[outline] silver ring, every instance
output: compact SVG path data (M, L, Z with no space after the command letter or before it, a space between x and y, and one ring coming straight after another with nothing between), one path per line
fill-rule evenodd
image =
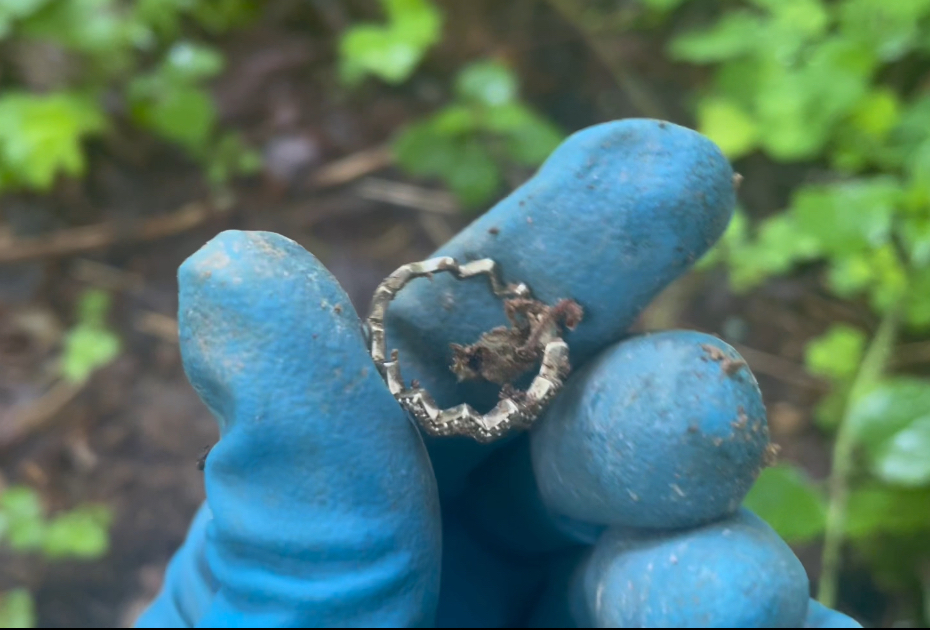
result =
M568 344L561 338L561 323L557 318L537 319L532 336L532 347L541 367L526 392L518 392L506 385L499 403L487 414L480 414L469 405L463 404L447 409L440 409L431 395L415 382L407 386L402 377L396 348L388 356L384 324L388 306L404 286L414 279L448 271L460 281L482 275L488 277L493 294L504 301L512 300L530 303L533 297L526 284L504 285L498 277L496 263L491 259L483 259L459 265L452 257L441 257L402 266L381 283L375 292L367 321L369 350L376 366L394 397L429 436L467 436L483 443L494 441L513 431L529 428L549 402L558 394L570 369ZM559 304L570 302L577 311L577 318L565 324L570 329L581 318L581 309L573 302L565 300Z

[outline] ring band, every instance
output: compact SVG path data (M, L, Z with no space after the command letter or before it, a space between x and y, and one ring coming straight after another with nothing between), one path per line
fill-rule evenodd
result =
M538 342L543 349L538 373L526 391L503 397L491 411L482 415L466 403L447 409L439 408L432 396L415 382L408 388L401 375L397 349L387 353L384 323L388 306L404 286L414 279L444 272L450 273L460 281L482 275L488 277L493 294L502 300L512 298L531 299L531 292L525 284L504 285L498 277L496 262L491 259L482 259L459 265L452 257L441 257L402 266L381 283L375 292L367 321L370 355L393 396L429 436L467 436L483 443L494 441L513 431L529 428L545 407L560 391L569 370L569 349L556 324L549 325L539 335Z

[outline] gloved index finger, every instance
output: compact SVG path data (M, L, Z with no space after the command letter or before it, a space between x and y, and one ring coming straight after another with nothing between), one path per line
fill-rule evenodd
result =
M565 334L573 367L577 367L604 346L621 338L648 302L706 252L725 230L735 205L733 169L715 144L695 131L657 120L631 119L594 126L573 135L561 145L533 178L436 252L463 262L489 257L497 262L505 283L526 283L536 298L550 305L567 298L576 301L585 312L578 328ZM448 368L452 358L451 343L472 344L487 330L507 324L500 301L478 280L458 282L447 275L437 276L430 281L416 280L393 301L387 320L388 348L397 348L405 375L418 380L444 407L464 401L485 410L493 406L498 389L469 383L460 384ZM464 475L482 458L486 450L460 442L434 444L444 452L433 459L442 492L444 484L458 487Z

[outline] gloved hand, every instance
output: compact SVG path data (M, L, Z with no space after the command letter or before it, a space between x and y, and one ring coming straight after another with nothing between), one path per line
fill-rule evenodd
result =
M388 391L367 353L361 324L343 290L315 258L289 239L269 233L223 232L187 260L179 270L181 350L187 377L219 422L221 438L206 460L206 500L167 572L163 591L138 623L142 627L476 626L739 627L860 627L852 620L809 601L808 578L792 551L758 518L738 506L764 464L769 434L757 383L733 349L714 337L684 331L629 337L626 331L650 300L705 252L725 230L735 202L732 169L715 145L695 132L654 120L627 120L592 127L569 138L530 181L475 222L439 252L462 261L491 257L499 263L506 282L523 282L547 305L571 297L584 308L584 320L566 336L575 370L563 392L531 431L485 446L462 437L424 440ZM405 378L418 380L444 406L464 401L487 409L497 396L495 388L457 381L449 369L451 342L470 343L505 320L500 302L481 279L458 281L445 274L411 283L389 307L388 348L398 348Z

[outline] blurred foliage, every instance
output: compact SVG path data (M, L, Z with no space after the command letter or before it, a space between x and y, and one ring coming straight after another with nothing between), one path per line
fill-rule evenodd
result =
M510 165L535 167L542 163L564 138L564 133L519 100L519 82L513 70L496 60L481 60L464 67L455 78L453 100L434 114L410 125L395 138L393 145L398 164L411 175L438 178L451 190L467 210L480 209L500 192L504 182L503 171ZM353 26L344 33L340 45L341 74L348 84L355 85L370 74L394 85L409 79L428 50L441 39L443 23L441 13L431 0L380 0L388 21L383 25L361 24Z
M388 20L383 24L359 24L352 27L343 34L340 44L341 68L342 77L350 85L357 84L368 75L372 75L392 84L401 83L410 77L430 47L440 40L442 29L442 14L430 0L379 0Z
M14 589L0 594L0 628L30 628L35 627L36 621L35 607L31 593L25 589Z
M0 94L0 191L21 189L47 191L59 175L82 176L87 165L82 141L110 133L122 122L119 112L125 108L131 123L183 148L190 156L204 165L209 182L218 187L234 175L254 172L259 159L234 136L219 130L214 103L204 84L223 69L223 55L204 44L189 39L189 35L211 36L247 24L257 11L257 3L246 0L139 0L129 3L116 0L3 0L0 4L0 42L17 45L19 54L38 57L37 50L52 49L66 53L76 62L53 69L55 76L51 86L12 85ZM125 102L127 107L103 106L115 98Z
M107 327L106 318L110 303L110 296L104 291L93 289L83 294L78 305L76 323L66 334L60 369L62 377L66 380L75 383L82 383L97 369L111 362L120 353L120 339Z
M807 542L817 538L823 534L826 520L826 508L824 495L802 471L792 466L781 465L765 470L751 490L743 504L764 519L785 539L796 543ZM779 509L787 505L793 506L791 510Z
M50 561L73 559L89 561L100 558L107 553L109 542L109 528L113 515L105 505L84 505L51 517L46 517L39 495L32 489L20 485L5 489L0 495L0 541L15 553L38 554ZM35 614L31 595L28 590L20 588L0 594L0 627L15 628L26 628L35 626Z
M455 84L455 100L429 117L408 127L395 139L394 148L399 164L412 174L419 176L436 176L442 179L467 209L478 208L489 202L500 190L503 184L502 169L508 165L539 166L564 138L564 134L551 123L518 100L518 80L511 69L498 61L480 61L467 66L458 74Z
M109 529L113 516L108 507L101 505L83 505L51 517L46 517L39 495L32 489L21 486L13 486L0 492L0 541L14 553L27 554L38 554L50 561L70 559L95 560L106 554L109 543ZM61 358L60 373L63 380L78 385L86 381L95 370L109 363L118 355L120 348L119 338L105 325L111 298L106 292L92 288L82 295L77 306L75 324L66 334ZM31 594L28 590L20 588L0 594L0 628L28 628L35 626L35 613Z
M105 117L93 101L80 95L63 92L47 95L7 92L0 99L0 190L20 185L38 190L48 190L59 172L74 176L82 175L86 165L81 141L85 136L101 132L105 125Z
M835 580L831 541L846 536L877 571L881 551L916 533L930 534L930 380L885 374L902 328L908 335L926 338L930 326L930 87L911 78L930 71L930 0L749 0L713 3L717 15L705 26L680 32L668 45L672 59L712 67L713 75L694 103L699 130L711 137L732 160L760 151L776 162L822 162L830 171L796 189L787 208L755 224L739 211L722 242L702 264L726 264L733 289L744 292L772 276L788 274L800 265L823 265L825 288L838 299L863 300L882 320L886 336L838 324L807 346L807 370L830 381L833 390L818 406L817 419L822 430L835 433L834 461L829 487L823 488L786 467L765 471L749 501L786 539L799 541L826 535L824 595L830 600ZM893 571L884 557L881 581L890 589L910 587L930 558L930 544L898 557ZM664 11L684 2L644 2ZM803 506L804 526L787 517Z

